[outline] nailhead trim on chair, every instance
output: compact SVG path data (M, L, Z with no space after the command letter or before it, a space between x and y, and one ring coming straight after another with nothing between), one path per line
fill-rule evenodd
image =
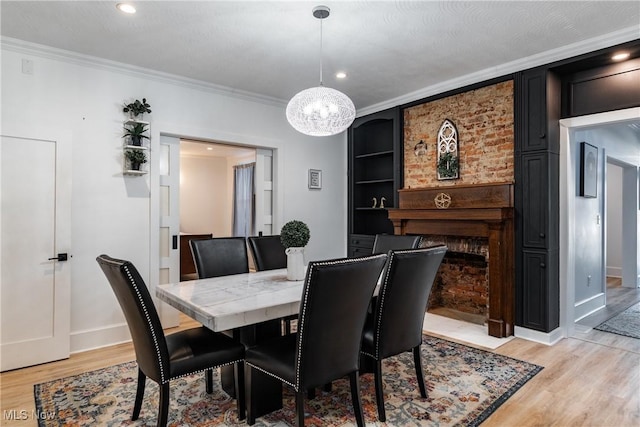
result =
M322 262L312 262L307 280L305 284L305 293L303 296L303 303L300 318L298 322L298 359L296 365L296 384L294 388L297 393L300 389L300 360L302 352L302 345L304 336L305 316L309 294L309 287L306 285L311 282L311 278L314 271L314 267L319 266L343 264L351 263L353 264L370 260L370 259L379 258L387 255L374 255L355 259L344 259Z
M123 267L135 291L139 301L142 307L149 327L153 338L154 344L158 358L161 377L161 383L164 384L171 380L165 378L165 373L163 369L161 355L157 338L156 332L151 322L146 305L145 305L138 288L127 265L123 263Z
M296 392L299 391L297 387L293 384L278 376L268 371L264 370L264 369L249 362L245 362L245 364L251 366L251 367L260 371L272 377L277 379L286 384L292 387Z
M186 373L178 376L174 376L169 379L169 381L187 376L196 374L207 371L211 369L216 369L220 367L236 364L236 363L245 361L243 360L245 359L239 359L237 360L232 362L228 362L223 364L213 366L203 369L196 371Z
M395 259L395 254L397 253L402 254L419 252L425 249L419 247L418 249L398 250L393 251L392 255L390 256L383 284L381 288L382 290L382 295L379 294L380 301L379 312L380 313L376 313L378 317L377 327L375 333L376 341L374 346L374 350L375 356L365 352L360 352L366 355L372 357L377 360L379 359L380 338L380 334L382 314L384 307L385 297L388 289L388 285L389 275L391 270L391 266Z

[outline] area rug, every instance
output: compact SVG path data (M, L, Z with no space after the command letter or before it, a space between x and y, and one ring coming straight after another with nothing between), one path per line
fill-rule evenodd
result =
M640 339L640 303L637 303L619 314L602 323L593 329L630 337Z
M367 426L477 426L543 368L538 366L522 361L429 336L423 335L422 353L428 399L421 399L416 380L412 354L408 352L383 361L384 390L387 423L378 422L372 373L361 375L361 393L364 415ZM137 367L134 361L99 370L40 384L34 386L37 413L56 414L56 419L39 419L39 426L92 426L155 425L158 407L158 386L147 379L147 388L139 420L133 423L130 419L135 396ZM203 374L177 379L171 383L170 426L211 426L226 427L247 425L238 421L235 402L223 392L214 377L214 392L209 395L205 393ZM331 393L318 390L314 400L305 400L306 426L342 427L356 425L351 402L349 380L334 381ZM283 408L256 420L256 426L286 427L296 425L294 394L285 386Z

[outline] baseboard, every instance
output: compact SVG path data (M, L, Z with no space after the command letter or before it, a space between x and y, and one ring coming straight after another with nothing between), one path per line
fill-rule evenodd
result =
M515 326L514 330L514 334L517 338L521 338L527 340L532 341L551 346L555 344L564 338L564 334L561 328L557 328L550 332L542 332L526 328Z
M606 276L609 277L622 278L622 269L621 267L617 267L607 266L606 269Z
M72 332L70 336L70 351L72 354L104 347L131 341L131 336L127 324L123 323L124 324L114 325L102 328L75 332Z
M574 321L578 321L591 314L598 310L602 309L606 304L605 294L603 293L599 294L585 300L579 302L575 304L574 309Z

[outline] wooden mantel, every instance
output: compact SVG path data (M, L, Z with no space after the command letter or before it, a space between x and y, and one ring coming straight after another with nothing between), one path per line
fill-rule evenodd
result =
M399 190L399 208L389 210L388 218L394 223L395 234L438 235L465 237L488 237L489 253L488 267L489 271L489 305L488 332L490 336L503 337L513 335L514 327L514 308L515 304L514 291L514 227L513 223L514 211L514 192L512 183L493 184Z

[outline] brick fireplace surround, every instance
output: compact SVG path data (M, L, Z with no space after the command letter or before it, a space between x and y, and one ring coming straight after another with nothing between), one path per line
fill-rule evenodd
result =
M473 242L480 238L488 240L488 276L489 280L488 311L488 334L495 337L504 337L513 335L514 325L514 266L513 183L508 183L432 188L399 190L399 208L389 210L389 219L393 222L395 234L406 234L423 235L430 241L442 241L435 236L456 236L452 241L462 241L466 238ZM464 249L465 243L451 249L457 252L479 254L477 250ZM444 205L435 201L445 201Z

